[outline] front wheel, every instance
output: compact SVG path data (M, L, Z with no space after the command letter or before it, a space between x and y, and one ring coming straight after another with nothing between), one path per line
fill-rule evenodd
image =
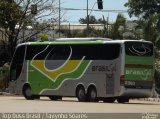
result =
M34 100L34 95L32 95L31 88L30 86L25 86L23 89L23 93L24 97L28 100Z

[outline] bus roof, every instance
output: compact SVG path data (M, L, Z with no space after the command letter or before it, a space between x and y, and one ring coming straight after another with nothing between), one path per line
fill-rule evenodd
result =
M128 42L132 41L130 42L148 42L152 43L150 41L140 40L128 40L130 39L124 40L114 40L107 38L58 38L60 39L56 39L49 41L45 41L41 42L43 41L29 42L23 43L18 45L18 46L23 45L42 45L57 44L98 44L113 43L118 43L123 44L123 43L128 41Z

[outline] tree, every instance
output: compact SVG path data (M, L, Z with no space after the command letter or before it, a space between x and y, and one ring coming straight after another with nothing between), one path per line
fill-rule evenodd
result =
M135 15L136 17L140 17L149 18L151 16L155 15L159 15L160 13L160 1L158 0L128 0L128 2L124 5L129 8L128 11L129 15L131 16Z
M118 14L117 17L116 22L112 25L111 36L112 39L123 39L123 36L122 35L125 29L126 18L121 14Z
M97 24L97 18L96 20L95 16L89 16L89 24ZM87 24L87 17L83 18L80 18L79 22L82 24Z
M11 50L10 54L13 50L13 48L16 44L16 40L14 38L16 33L15 32L15 27L18 22L20 19L23 13L22 12L20 8L21 7L17 5L14 1L8 0L1 0L0 3L0 26L5 29L7 30L4 30L8 32L6 32L8 36L8 43L10 46L9 50L10 49L11 49L10 52Z
M147 26L144 27L146 27L144 35L145 35L145 39L152 39L153 39L153 38L151 34L151 30L153 34L154 32L154 38L155 40L155 34L157 31L160 32L160 0L129 0L125 5L127 8L128 6L128 12L130 16L134 16L133 15L137 17L145 19L146 23L147 21ZM148 34L149 32L150 34ZM152 37L152 38L151 38L149 37ZM154 40L152 40L150 40L152 41Z
M150 40L155 43L156 43L155 45L157 46L158 40L159 42L160 35L158 35L160 32L160 0L130 0L124 5L129 8L128 11L129 15L131 16L135 15L137 17L144 18L146 23L144 31L144 36L145 40ZM160 62L159 57L160 56L156 57L156 69L155 74L156 90L159 94L160 92ZM157 54L160 54L158 48L156 47L156 50L154 51L158 52Z
M154 43L158 35L156 27L157 19L155 16L150 17L148 20L143 20L145 21L144 28L144 39L150 41L152 41Z
M93 15L89 16L89 24L104 24L105 22L105 25L107 21L106 21L103 19L102 18L96 19L95 16L91 16ZM87 24L87 17L83 18L80 18L79 21L81 24Z
M89 19L89 24L100 24L105 27L104 28L103 30L96 30L95 28L91 27L89 27L89 36L92 37L108 37L108 33L109 31L108 27L109 23L108 22L108 18L106 21L103 15L103 18L96 19L95 16L90 16ZM82 31L83 32L77 31L80 33L75 32L79 35L77 36L86 37L87 35L87 31L88 29L87 28ZM80 18L79 22L82 24L87 24L87 17L83 18Z
M158 34L156 29L157 17L153 16L148 19L141 18L137 20L131 21L136 24L134 29L131 31L129 31L133 33L135 37L132 38L135 39L144 39L150 41L155 42L156 38Z
M6 33L8 37L8 43L7 43L9 46L9 53L10 57L12 56L16 45L17 45L17 41L20 40L19 37L18 38L20 32L29 25L32 25L34 28L33 23L34 23L38 24L41 18L42 19L48 18L52 19L53 22L56 22L58 17L56 10L56 4L55 0L1 0L0 3L0 26L5 29ZM31 37L37 34L37 32L34 32L25 37L27 41L30 37ZM31 9L33 6L34 4L36 7L36 12L34 12L36 14L32 14L33 12L31 13ZM47 27L49 26L46 25L42 28L40 29L44 30ZM38 32L40 32L39 30Z

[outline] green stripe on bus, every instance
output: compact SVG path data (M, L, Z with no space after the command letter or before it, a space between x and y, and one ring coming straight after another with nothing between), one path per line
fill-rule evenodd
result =
M72 44L70 45L75 44L75 45L78 44L103 44L103 41L87 41L75 42L77 41L73 42L69 42L65 41L67 42L32 42L31 45L61 45Z
M48 78L33 67L30 64L29 66L28 81L30 84L32 89L32 93L35 94L39 94L43 92L43 90L47 90L47 89L51 90L49 89L55 90L60 87L65 80L72 80L79 79L85 72L91 61L89 60L84 60L76 70L72 72L68 73L62 74L58 77L57 78L55 82Z
M144 80L149 81L153 79L153 70L154 58L152 57L135 56L130 56L126 55L125 60L125 80Z

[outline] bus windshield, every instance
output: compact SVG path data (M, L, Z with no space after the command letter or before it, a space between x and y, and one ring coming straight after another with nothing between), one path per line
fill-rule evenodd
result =
M125 49L126 55L133 56L146 56L147 57L148 56L149 57L153 55L153 44L152 43L142 42L125 42Z

